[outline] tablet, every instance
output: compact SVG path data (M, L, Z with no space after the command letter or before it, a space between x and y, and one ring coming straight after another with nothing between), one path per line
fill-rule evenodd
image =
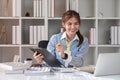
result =
M34 52L37 51L39 55L40 52L44 57L44 60L49 66L54 67L66 67L57 59L56 58L56 57L50 53L47 49L41 48L30 48L30 50Z

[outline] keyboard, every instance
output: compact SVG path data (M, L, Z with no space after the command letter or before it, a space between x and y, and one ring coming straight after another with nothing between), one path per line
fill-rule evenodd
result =
M30 67L30 68L24 71L24 73L26 76L29 75L27 76L31 75L35 75L46 74L50 74L51 68L49 67Z
M48 67L31 67L31 68L27 70L32 71L46 72L50 72L50 69L52 68Z
M53 67L52 70L53 72L57 72L66 73L70 73L75 72L75 69L73 68L65 68Z

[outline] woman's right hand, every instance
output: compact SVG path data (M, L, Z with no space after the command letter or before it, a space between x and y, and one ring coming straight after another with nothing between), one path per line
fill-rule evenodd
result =
M42 54L38 54L38 56L36 51L33 55L34 59L38 62L36 63L42 64L44 56Z
M56 45L56 50L61 57L64 58L65 56L64 52L64 48L63 44L59 43Z

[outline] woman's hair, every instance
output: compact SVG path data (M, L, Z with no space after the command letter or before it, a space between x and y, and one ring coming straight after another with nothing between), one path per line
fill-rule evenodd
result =
M62 20L62 24L67 22L70 18L75 17L78 21L80 26L81 22L79 13L75 12L77 11L71 10L66 11L68 12L63 13ZM77 46L80 46L81 45L83 41L83 37L79 30L76 32L76 33L79 39L79 42ZM65 32L65 27L64 30Z

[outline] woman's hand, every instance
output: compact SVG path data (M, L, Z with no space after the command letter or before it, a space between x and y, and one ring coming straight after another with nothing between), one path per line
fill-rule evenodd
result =
M59 42L56 46L56 52L58 52L61 57L64 58L65 54L64 53L64 46L60 43Z
M33 55L34 59L38 62L36 63L42 64L44 56L42 54L38 54L38 56L36 51Z

